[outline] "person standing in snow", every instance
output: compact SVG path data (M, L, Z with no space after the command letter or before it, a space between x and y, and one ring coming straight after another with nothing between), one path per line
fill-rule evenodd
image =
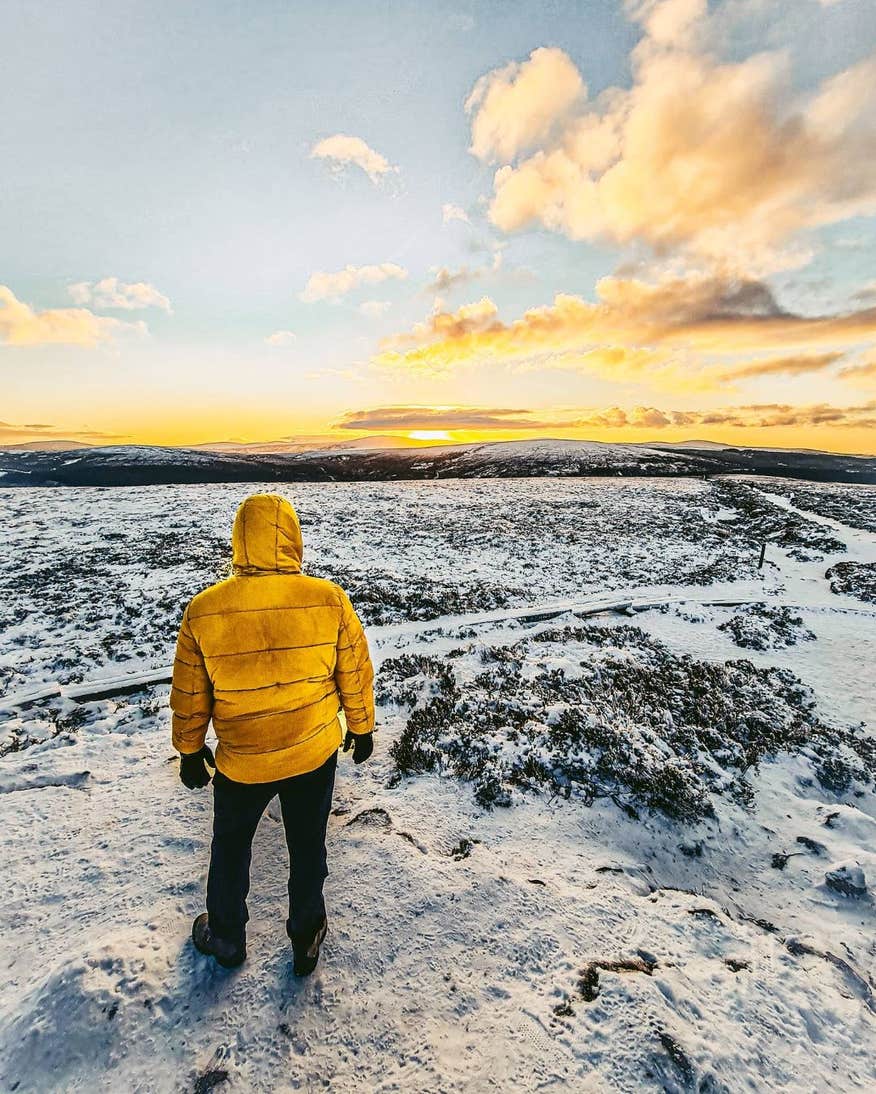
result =
M246 957L245 938L252 840L261 816L274 795L279 796L290 859L288 935L293 945L295 975L306 975L314 970L328 925L322 887L327 874L325 836L342 733L339 715L342 709L348 730L342 746L359 765L372 754L374 722L373 669L363 628L345 592L333 582L301 574L302 542L299 520L290 502L275 493L249 496L238 508L232 532L233 576L196 594L184 611L177 644L171 694L173 746L181 753L180 778L189 789L207 786L213 766L214 818L205 912L195 919L192 931L194 946L226 967L238 966ZM215 758L204 740L211 719L218 741Z

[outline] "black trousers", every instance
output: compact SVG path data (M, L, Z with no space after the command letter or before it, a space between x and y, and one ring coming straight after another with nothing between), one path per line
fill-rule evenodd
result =
M249 889L252 840L264 810L275 795L279 796L290 862L288 886L289 916L287 927L291 937L310 938L325 916L323 884L327 874L325 835L332 797L337 759L336 751L322 766L314 771L269 783L247 784L233 781L217 771L214 777L214 819L206 902L211 930L220 938L241 943L244 939L248 913L246 899Z

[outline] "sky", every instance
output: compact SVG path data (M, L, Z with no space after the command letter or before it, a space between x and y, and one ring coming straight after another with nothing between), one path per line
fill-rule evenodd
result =
M550 436L616 441L707 439L732 443L876 453L876 2L863 0L581 0L344 3L138 2L3 0L0 45L0 391L0 444L66 438L98 444L169 444L397 435L455 441Z

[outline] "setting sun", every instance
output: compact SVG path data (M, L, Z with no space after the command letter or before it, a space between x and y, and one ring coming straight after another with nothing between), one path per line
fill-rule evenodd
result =
M412 440L428 441L449 440L451 435L445 431L421 430L412 431L407 434L408 438Z

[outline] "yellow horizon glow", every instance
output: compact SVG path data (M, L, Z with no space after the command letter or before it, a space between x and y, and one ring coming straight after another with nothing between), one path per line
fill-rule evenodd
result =
M115 445L146 445L182 447L225 441L242 444L288 441L335 443L380 436L408 439L425 445L479 443L494 441L534 441L544 438L644 445L671 442L702 440L739 447L801 449L815 449L838 454L876 456L876 430L860 427L817 426L802 428L798 426L746 427L719 426L700 429L668 426L661 429L616 428L516 430L345 430L328 427L321 429L314 422L299 430L290 429L287 422L283 429L258 428L253 422L244 427L238 423L227 423L226 428L205 427L194 432L191 425L133 428L127 433L121 426L116 437L92 441L95 447ZM50 441L55 437L76 440L75 431L70 431L70 437L61 432L3 440L4 445L42 440Z

